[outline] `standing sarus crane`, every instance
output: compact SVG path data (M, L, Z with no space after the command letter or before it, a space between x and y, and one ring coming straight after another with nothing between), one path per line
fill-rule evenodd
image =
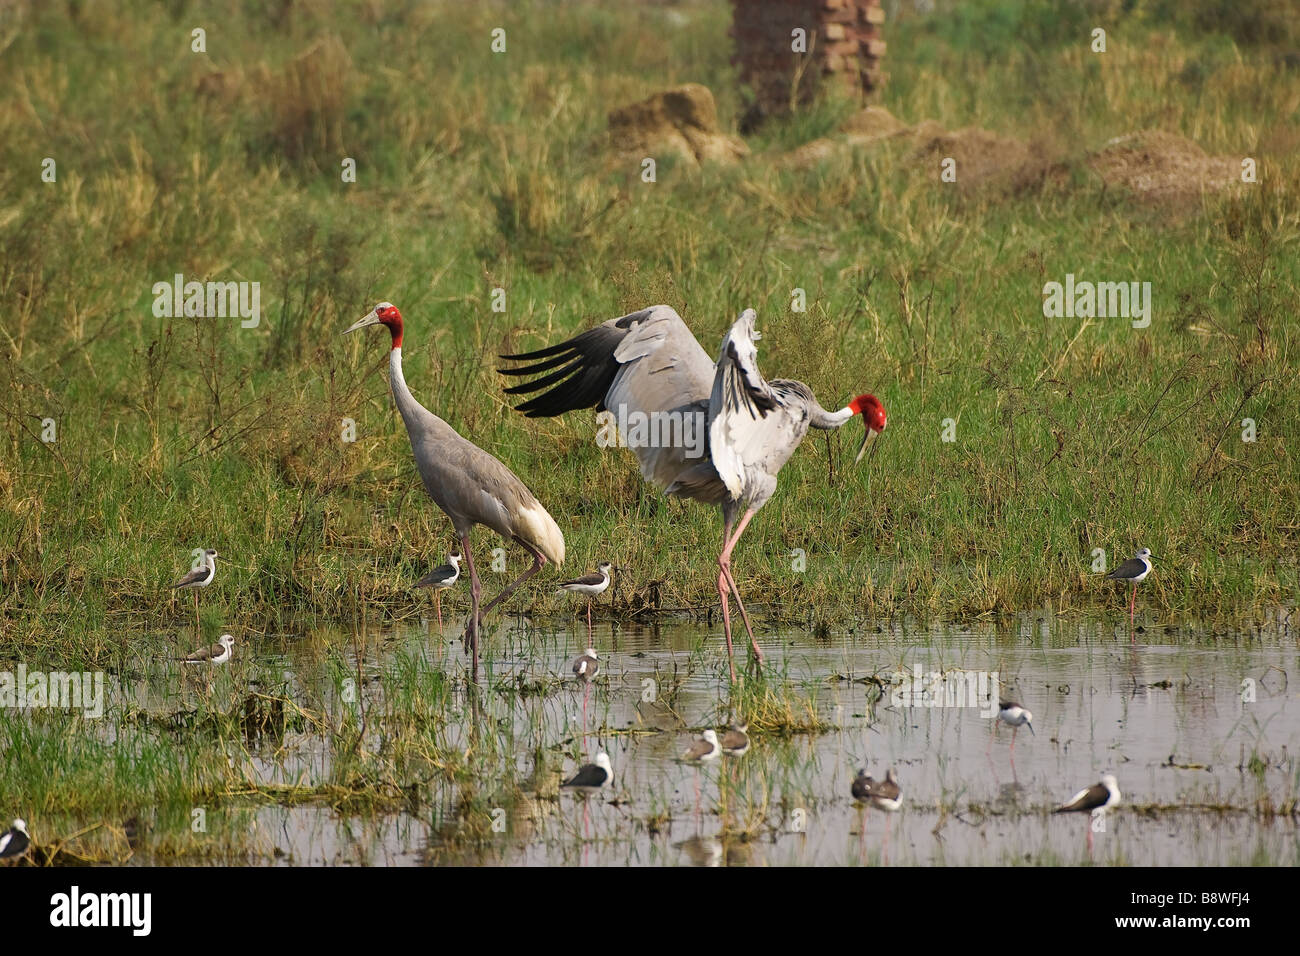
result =
M501 358L534 364L502 370L505 375L545 375L504 390L509 396L542 391L516 407L528 417L550 417L591 406L612 413L619 422L677 420L684 424L675 441L628 441L639 461L643 478L663 488L665 493L721 506L724 524L718 585L732 681L735 677L728 592L735 597L758 664L763 660L731 569L731 553L755 513L775 493L778 473L811 428L834 430L861 413L867 431L854 461L860 461L870 438L887 427L884 407L873 395L859 395L838 412L824 410L806 384L788 380L765 381L757 366L755 311L746 309L724 337L717 362L712 362L674 309L663 304L610 320L556 346Z
M380 302L373 311L346 330L344 334L374 325L383 325L391 333L390 382L394 400L404 422L424 487L435 503L452 520L470 574L472 609L466 632L472 652L472 679L477 683L478 633L482 618L540 570L547 560L562 565L566 545L558 525L521 480L496 458L459 435L451 426L422 406L412 395L403 376L401 357L403 322L399 310L389 302ZM534 559L532 566L480 611L481 587L470 548L469 534L474 525L482 525L524 548Z

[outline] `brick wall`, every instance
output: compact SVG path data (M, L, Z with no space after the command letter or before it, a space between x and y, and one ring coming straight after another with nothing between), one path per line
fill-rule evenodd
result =
M732 63L739 65L741 80L754 90L757 100L753 109L759 116L787 111L793 98L804 103L827 83L838 83L851 94L860 94L878 88L886 78L880 68L886 45L881 35L885 15L879 0L733 0L733 24L730 32L736 46ZM803 28L807 53L793 51L794 29Z

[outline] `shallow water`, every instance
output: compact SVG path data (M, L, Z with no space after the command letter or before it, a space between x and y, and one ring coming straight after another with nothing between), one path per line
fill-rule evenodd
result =
M783 699L818 716L826 728L812 732L751 729L751 752L695 768L676 760L703 726L725 726L729 699L721 631L680 624L643 630L598 622L592 638L604 668L588 699L588 736L582 736L582 688L567 678L569 661L588 644L587 631L541 632L518 617L494 623L484 645L494 689L481 695L477 718L466 705L460 640L427 624L380 635L258 639L218 680L218 689L279 684L287 697L309 697L331 714L341 712L340 673L357 673L357 646L362 646L363 704L375 707L393 684L445 669L452 677L439 715L441 744L460 750L483 750L485 732L501 755L484 770L480 793L435 778L411 811L353 816L318 806L227 808L210 835L219 845L226 827L255 848L254 863L416 865L429 863L633 865L1073 864L1222 865L1300 863L1297 818L1260 813L1261 800L1280 808L1300 792L1295 754L1300 753L1300 682L1288 684L1300 661L1295 630L1282 622L1246 633L1214 633L1190 624L1138 633L1133 644L1126 625L1037 614L1006 628L881 626L817 637L797 630L761 633L769 686ZM328 780L331 745L318 727L249 749L264 783ZM1089 845L1086 815L1048 813L1107 769L1117 774L1124 801ZM554 792L555 782L600 748L610 753L616 777L613 789L589 800ZM863 765L878 778L894 767L905 792L897 814L859 810L850 797L850 780ZM1003 728L994 737L979 673L1034 712L1034 735ZM936 671L964 693L937 706L907 706L899 677L919 671L925 684ZM143 707L175 706L175 673L167 670L134 685ZM470 796L476 813L497 814L502 833L484 827L468 841L458 820ZM522 679L527 692L504 691L501 684ZM955 679L971 673L975 696ZM133 862L153 862L143 845Z

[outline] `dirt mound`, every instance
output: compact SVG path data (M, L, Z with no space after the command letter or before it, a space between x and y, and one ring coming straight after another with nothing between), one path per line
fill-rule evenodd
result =
M917 162L932 165L935 178L939 177L941 160L952 158L956 163L956 186L963 190L977 190L993 183L1012 188L1041 175L1044 165L1030 146L1022 141L974 127L951 132L930 119L909 127L881 107L868 107L852 116L841 125L837 135L810 141L787 154L780 162L802 168L815 165L840 153L890 140L905 140L913 143L913 157Z
M905 130L906 126L883 107L869 106L851 116L839 127L849 141L867 142L889 136Z
M687 84L651 96L639 102L613 110L609 115L610 145L616 153L641 158L665 150L675 151L696 165L708 161L735 162L748 153L748 147L739 139L718 131L715 101L709 89L699 84Z
M932 163L937 178L944 160L951 159L955 162L955 186L974 189L996 184L1010 186L1022 181L1041 165L1028 145L1020 140L973 127L951 132L944 131L933 122L921 124L910 132L916 142L915 157L920 161Z
M850 117L840 126L837 136L817 138L793 150L779 161L783 164L803 168L815 165L841 152L873 143L907 131L907 127L882 107L872 106L864 109Z
M1159 130L1146 130L1114 138L1089 158L1088 164L1108 185L1124 187L1146 202L1163 205L1191 205L1199 201L1204 192L1221 190L1240 183L1240 158L1209 155L1197 144L1177 134Z

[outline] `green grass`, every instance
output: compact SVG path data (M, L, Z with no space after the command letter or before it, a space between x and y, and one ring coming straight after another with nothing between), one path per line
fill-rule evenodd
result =
M656 185L607 166L599 148L608 110L676 82L701 81L714 89L724 129L745 109L730 68L726 3L683 3L679 26L660 5L279 4L149 5L138 1L88 13L78 4L18 3L5 13L0 153L0 417L0 610L11 652L74 662L111 660L121 628L182 626L191 607L163 591L202 545L224 553L220 584L202 594L206 625L266 629L423 613L409 587L452 544L449 523L424 496L387 388L381 339L338 335L381 298L397 302L407 318L407 378L419 399L523 476L567 535L570 572L611 557L624 570L614 600L628 609L657 589L663 606L701 608L714 600L718 515L645 489L628 454L598 450L591 415L527 422L505 404L495 354L549 343L600 320L661 301L677 307L710 352L742 307L759 310L765 372L809 381L827 406L869 389L887 404L891 426L868 465L849 467L855 436L809 439L736 554L741 587L776 616L813 625L873 614L965 614L1119 603L1089 569L1093 547L1118 560L1145 544L1162 560L1142 599L1161 612L1236 615L1295 596L1300 482L1293 451L1300 433L1295 324L1300 80L1236 20L1213 33L1215 6L1162 27L1158 5L1103 4L1064 18L1049 4L975 3L889 25L887 108L904 121L980 127L1031 142L1064 173L1009 192L946 188L901 145L843 153L807 170L780 163L787 149L832 130L847 108L831 101L762 130L743 166L695 171L665 158ZM1151 126L1190 136L1210 152L1257 157L1262 183L1175 217L1101 185L1084 160L1111 137ZM1065 276L1153 282L1156 313L1150 329L1042 317L1040 287ZM154 318L150 287L174 275L262 282L263 325L246 331L234 320ZM514 603L554 611L551 571ZM1091 55L1085 38L1093 21L1109 23L1109 53ZM207 27L207 55L189 52L192 27ZM808 290L809 312L789 312L791 288ZM488 34L505 27L509 52L491 55ZM340 182L341 157L356 158L359 182ZM794 548L807 551L807 573L787 574ZM1241 418L1258 421L1257 443L1239 441ZM39 180L44 156L57 159L58 183ZM57 443L39 441L43 418L56 419ZM341 419L357 421L357 443L341 442ZM939 441L945 418L958 421L956 443ZM506 313L489 309L496 286L507 289Z

